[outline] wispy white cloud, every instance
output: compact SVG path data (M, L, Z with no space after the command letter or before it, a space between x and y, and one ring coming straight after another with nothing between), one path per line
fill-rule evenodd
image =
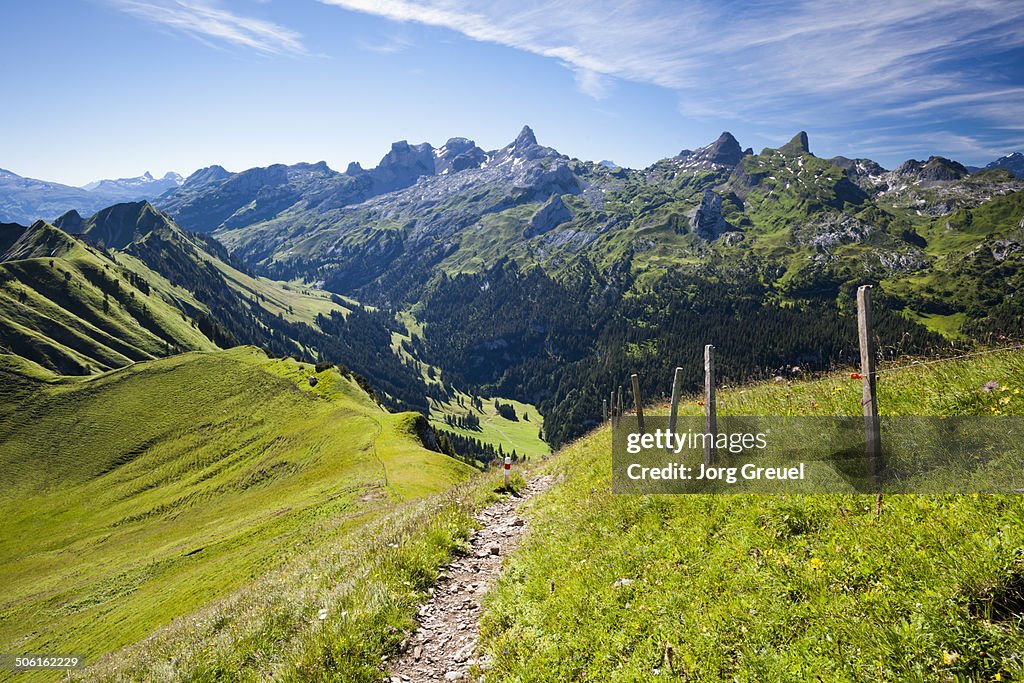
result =
M1024 47L1024 3L999 0L864 0L850 7L823 0L742 2L713 0L566 0L556 3L528 0L320 0L324 3L393 20L452 29L474 40L500 44L557 60L573 72L579 90L597 100L606 96L615 79L658 85L677 92L682 113L698 118L737 119L753 124L787 126L840 125L882 115L917 119L970 116L987 125L1014 128L1022 99L1019 85L987 67L984 57Z
M403 52L414 45L413 41L403 36L396 35L392 35L378 40L361 39L358 44L361 48L367 51L379 54L394 54Z
M153 23L184 33L209 44L226 43L251 49L267 54L306 54L301 35L293 30L265 20L238 15L204 0L111 0L114 6L132 15Z

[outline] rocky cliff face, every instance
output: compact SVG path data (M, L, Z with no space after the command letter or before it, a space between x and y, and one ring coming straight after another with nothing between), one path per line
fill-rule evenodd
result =
M896 178L918 183L926 183L957 180L968 175L968 170L960 163L938 156L932 156L925 162L918 161L913 159L907 161L900 165L893 173Z
M548 232L558 226L572 219L572 213L564 203L560 195L553 195L533 216L530 220L527 228L524 232L524 237L531 237Z
M693 150L682 150L674 159L679 167L690 171L699 170L711 170L735 167L743 157L745 153L734 136L728 132L723 132L718 139L709 145Z
M778 150L785 155L797 155L810 154L808 134L804 131L800 131L787 143Z
M434 149L427 143L412 145L403 140L392 144L391 150L386 154L377 167L370 172L373 179L373 193L380 194L409 186L422 176L435 174Z
M722 197L709 189L704 192L700 204L688 216L695 233L706 240L714 240L731 228L724 218L722 211Z

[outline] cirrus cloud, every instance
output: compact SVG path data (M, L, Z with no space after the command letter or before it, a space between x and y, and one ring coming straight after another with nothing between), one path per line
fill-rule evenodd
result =
M115 6L125 12L142 19L189 35L206 43L223 42L269 54L306 54L301 35L293 30L268 21L239 15L209 3L198 0L113 0Z

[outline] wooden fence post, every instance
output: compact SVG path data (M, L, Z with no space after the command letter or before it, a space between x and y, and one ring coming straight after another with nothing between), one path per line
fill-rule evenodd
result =
M876 477L883 465L877 395L877 384L875 364L876 349L872 332L871 285L863 285L858 288L857 295L858 323L862 383L862 404L865 423L865 444L869 467L872 477Z
M704 351L705 373L705 405L706 425L705 432L711 435L710 440L705 435L704 448L704 460L706 465L713 464L716 458L716 454L714 442L717 437L717 415L715 391L714 345L706 345Z
M609 421L610 417L608 410L608 399L603 399L602 408L602 422Z
M674 433L676 428L678 411L678 404L680 399L683 371L682 367L675 368L673 381L670 408L668 427L669 432Z
M624 401L623 394L623 389L622 385L619 385L618 390L616 401L617 401L617 411L618 417L617 424L623 414Z
M638 431L642 433L644 430L644 418L642 406L642 399L640 391L638 375L634 372L631 376L632 389L635 403L638 426Z

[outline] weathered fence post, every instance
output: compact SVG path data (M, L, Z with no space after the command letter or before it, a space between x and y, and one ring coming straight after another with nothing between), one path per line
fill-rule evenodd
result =
M610 393L609 418L613 427L617 425L617 418L615 402L616 400L616 396L614 387Z
M504 486L506 489L510 486L511 464L511 456L506 455L504 459Z
M716 452L714 443L717 437L717 416L715 390L714 345L706 345L704 351L705 373L705 396L706 434L710 434L710 438L705 435L704 446L704 460L706 465L712 464L716 458Z
M602 422L609 421L610 417L608 410L608 399L603 399L602 408Z
M638 375L634 372L631 376L632 389L635 403L638 426L638 431L642 433L644 430L644 418L642 406L642 399L640 391Z
M670 408L668 427L669 432L674 433L676 428L678 411L678 404L680 399L683 371L682 367L675 368L673 381Z
M620 384L618 388L617 399L617 416L618 414L617 425L619 421L620 421L624 411L623 408L624 407L623 388Z
M869 468L872 478L876 477L883 465L877 395L877 385L875 363L876 350L872 332L871 285L863 285L858 288L857 295L858 323L862 383L862 404L865 423L865 445Z

